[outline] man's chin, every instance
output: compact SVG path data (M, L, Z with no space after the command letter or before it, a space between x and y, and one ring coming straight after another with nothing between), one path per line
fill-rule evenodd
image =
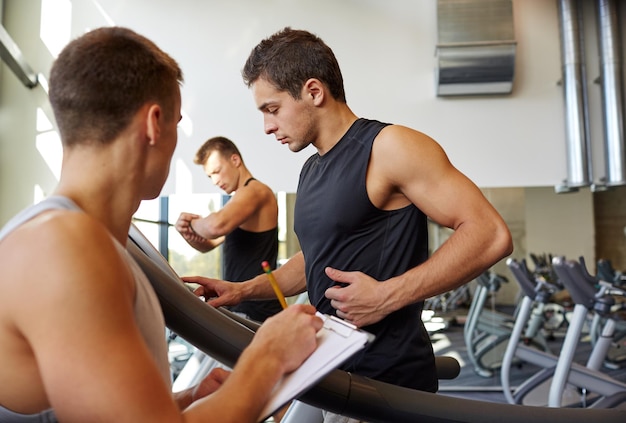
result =
M289 142L288 147L292 152L299 152L303 150L308 145L304 145L299 143L290 143Z

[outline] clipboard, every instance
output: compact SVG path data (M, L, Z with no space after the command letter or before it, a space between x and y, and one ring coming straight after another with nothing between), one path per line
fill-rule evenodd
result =
M261 413L261 421L266 419L291 400L299 395L360 350L364 348L366 344L374 340L374 335L359 329L355 326L336 317L316 312L317 316L324 320L324 326L317 332L318 345L316 349L303 363L300 367L293 372L283 377L274 388L268 402Z

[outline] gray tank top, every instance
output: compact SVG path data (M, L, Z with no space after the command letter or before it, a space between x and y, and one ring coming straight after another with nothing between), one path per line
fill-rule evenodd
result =
M160 305L148 279L138 265L126 250L124 246L114 240L117 250L127 263L133 272L136 288L136 294L134 308L135 319L144 339L156 362L160 372L167 385L171 387L171 378L167 350L164 319ZM8 222L0 231L0 241L7 235L22 224L46 210L57 209L63 209L81 211L79 207L68 198L60 196L52 196L35 205L24 210ZM26 415L13 412L0 405L0 422L23 423L49 423L58 422L52 409L31 415Z

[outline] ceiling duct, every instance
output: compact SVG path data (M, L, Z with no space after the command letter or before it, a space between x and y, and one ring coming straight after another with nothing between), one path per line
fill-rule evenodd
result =
M622 76L622 64L617 5L615 0L598 0L596 4L600 62L600 78L602 97L605 150L605 159L606 175L601 182L607 186L626 185L626 155L624 143L624 106Z
M437 61L436 77L437 83L437 96L497 94L508 94L512 91L515 61L516 43L514 39L512 0L437 0L438 43L436 51Z
M591 185L591 174L589 152L589 137L586 82L584 62L582 22L579 10L579 3L575 0L558 0L558 12L561 43L562 79L565 101L566 146L567 152L567 170L568 176L563 185L555 187L557 192L575 191L580 187Z

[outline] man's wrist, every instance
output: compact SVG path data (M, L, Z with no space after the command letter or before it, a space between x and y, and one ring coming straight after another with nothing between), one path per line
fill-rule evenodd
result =
M192 234L196 236L201 236L201 235L197 233L195 229L194 229L192 224L193 220L189 222L189 228Z

